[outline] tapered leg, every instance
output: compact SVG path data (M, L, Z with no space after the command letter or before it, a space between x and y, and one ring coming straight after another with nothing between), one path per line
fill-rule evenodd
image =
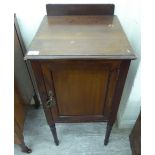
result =
M106 133L104 143L104 145L107 145L108 144L110 135L112 128L113 125L109 123L107 123Z
M35 102L34 106L36 110L37 109L40 107L40 102L36 94L36 92L33 97Z
M59 145L59 141L57 136L56 127L55 129L55 124L51 124L53 125L50 125L50 129L51 129L54 140L55 144L58 146Z
M20 145L20 146L22 150L22 152L27 153L31 153L33 151L31 149L26 146L24 142L21 144Z

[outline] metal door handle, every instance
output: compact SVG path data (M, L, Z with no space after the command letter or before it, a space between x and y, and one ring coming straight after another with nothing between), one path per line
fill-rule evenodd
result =
M48 94L48 98L46 102L46 106L47 108L51 108L51 107L56 105L56 103L53 92L51 91L49 91Z

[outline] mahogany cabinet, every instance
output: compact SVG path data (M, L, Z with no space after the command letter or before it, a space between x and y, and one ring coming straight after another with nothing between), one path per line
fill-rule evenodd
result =
M118 16L113 15L114 9L114 5L47 5L47 16L45 16L29 48L29 50L25 57L31 63L37 83L47 120L52 132L56 145L60 144L59 143L56 132L55 123L64 122L96 122L103 121L107 122L107 127L104 144L107 145L112 127L115 121L123 89L131 60L136 58L132 48L129 43L117 17Z

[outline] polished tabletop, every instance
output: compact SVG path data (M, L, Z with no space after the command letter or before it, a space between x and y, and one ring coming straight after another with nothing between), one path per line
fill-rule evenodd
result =
M136 58L133 50L129 43L129 42L116 15L105 15L83 16L73 16L44 16L40 26L29 47L29 49L24 59L63 59L86 58L109 59L134 59Z

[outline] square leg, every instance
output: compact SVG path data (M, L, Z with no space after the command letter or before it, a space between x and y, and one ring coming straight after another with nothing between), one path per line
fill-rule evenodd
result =
M112 124L108 122L107 125L105 138L104 143L104 145L107 145L109 141L109 139L111 132L113 124L112 126Z
M57 147L59 145L59 141L57 135L55 124L51 124L53 125L50 125L50 127L54 140L54 141Z

